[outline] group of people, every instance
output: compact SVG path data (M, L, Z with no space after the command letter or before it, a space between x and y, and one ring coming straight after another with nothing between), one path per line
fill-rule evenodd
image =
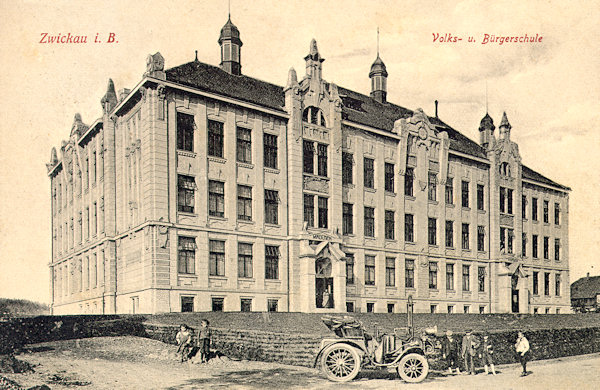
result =
M185 324L181 324L179 332L176 335L176 340L178 347L177 353L180 356L181 362L187 361L197 353L199 354L200 363L207 363L210 357L210 348L211 332L209 326L209 320L203 319L195 337L191 328ZM195 338L196 343L193 342Z
M491 374L496 375L493 356L494 350L488 333L484 333L481 341L469 328L463 338L459 348L459 343L458 338L454 337L452 331L447 331L442 343L442 356L447 362L450 375L456 370L456 374L460 374L459 361L459 351L460 349L460 357L464 363L465 373L475 375L475 356L479 357L484 367L486 374ZM522 366L522 371L521 376L527 376L526 364L529 359L530 349L529 343L522 332L519 331L515 345L515 351Z

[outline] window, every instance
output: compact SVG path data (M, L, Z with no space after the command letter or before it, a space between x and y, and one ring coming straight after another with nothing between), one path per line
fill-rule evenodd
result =
M465 291L470 291L470 266L468 265L463 265L462 268L462 290Z
M554 241L554 258L556 261L560 261L560 239L556 238Z
M310 106L304 109L303 116L303 121L311 123L317 125L321 126L326 127L325 119L322 111L318 107Z
M527 256L527 245L526 247L527 239L527 235L526 233L522 233L522 256L525 257Z
M323 144L317 144L318 175L320 176L327 177L327 145Z
M395 308L395 304L393 303L388 303L387 306L387 312L390 313L394 313Z
M405 195L409 196L413 196L413 192L414 172L414 168L406 168L405 180L404 185L404 191Z
M461 191L462 207L468 208L469 206L469 182L467 181L462 181L461 184Z
M555 277L555 294L556 296L560 296L561 294L561 276L560 274L556 274Z
M263 145L264 149L263 153L264 157L264 167L276 169L278 166L277 162L278 156L277 136L270 134L263 134Z
M354 312L354 302L346 302L346 310L349 314L350 313Z
M446 182L445 187L445 202L450 205L454 204L453 183L453 178L449 177Z
M314 196L305 194L304 197L304 222L306 222L308 227L314 227Z
M454 312L454 305L449 305L448 304L447 309L448 314L453 314Z
M436 192L437 194L437 174L435 173L429 172L428 177L428 200L432 201L436 201L437 199Z
M524 194L522 197L522 219L526 219L526 212L527 198Z
M224 307L224 298L212 298L211 302L212 306L212 311L215 312L222 312Z
M544 274L544 294L547 296L551 295L550 294L550 273L546 272Z
M500 205L499 203L500 208L500 212L503 213L507 210L505 210L506 196L506 190L504 187L500 187L500 195L499 199Z
M321 228L327 228L328 226L328 198L322 197L318 197L318 227Z
M559 203L554 203L554 223L555 225L559 225L560 223L560 208Z
M313 142L304 140L303 143L303 172L305 173L314 174L314 146Z
M429 288L432 289L437 289L437 275L438 269L437 262L429 262Z
M97 162L96 151L93 151L92 154L92 165L91 169L92 181L95 185L97 179L97 175L96 170Z
M278 267L279 261L279 246L273 246L265 245L265 279L279 279Z
M465 306L464 304L463 309L464 314L466 314L470 313L470 306L466 305Z
M93 219L91 224L92 228L92 235L95 236L96 236L97 232L97 202L94 202L93 205Z
M484 314L485 312L485 306L479 306L479 314Z
M272 190L265 190L265 223L272 224L278 224L278 191Z
M278 310L278 300L276 299L268 299L267 302L267 306L268 312L277 312Z
M478 291L481 292L485 292L485 281L486 271L485 267L478 267Z
M187 151L193 152L193 140L195 123L194 122L194 117L195 116L178 112L177 115L177 149Z
M511 189L507 189L507 213L512 215L513 213L513 190Z
M223 156L224 134L223 130L224 126L222 122L212 121L208 120L208 155L222 158Z
M544 200L543 203L543 222L545 223L549 223L549 202L546 200Z
M223 241L209 240L209 275L214 276L225 276L225 242Z
M253 276L252 257L252 244L248 243L238 243L238 277L243 278L250 278Z
M411 214L405 214L405 241L410 242L414 242L414 221L413 223L414 216Z
M248 186L238 185L237 191L238 197L238 220L247 221L252 221L252 188Z
M477 187L477 209L480 210L484 210L484 186L480 184L478 184Z
M348 203L343 203L343 217L342 234L345 235L349 235L353 234L353 205Z
M181 312L193 312L194 310L194 297L188 297L182 296L181 299Z
M375 256L367 255L365 257L365 285L375 285Z
M428 244L431 245L436 245L437 227L437 220L434 218L428 218Z
M195 274L195 253L196 249L195 238L191 237L187 237L180 236L178 239L178 272L182 274Z
M209 216L224 217L224 183L222 182L209 180Z
M480 253L481 252L485 251L485 227L483 226L478 226L477 229L477 249Z
M90 174L89 165L89 159L87 156L85 159L85 181L84 188L87 189L89 188L89 182L90 182L89 178Z
M537 222L538 218L537 202L537 198L532 198L532 220Z
M536 235L532 235L532 257L534 258L538 258L538 236Z
M352 254L346 254L346 284L351 285L355 284L354 269L354 255Z
M533 295L538 295L539 291L539 272L535 271L533 273L533 281L532 279L533 285Z
M385 238L390 240L394 240L395 238L395 215L394 211L390 210L385 210Z
M86 239L89 239L90 233L90 212L89 207L86 207Z
M463 223L462 226L462 249L468 250L470 248L469 243L469 224L465 223Z
M431 304L430 307L430 313L436 313L437 311L437 305L435 304Z
M446 290L450 290L450 291L454 290L454 264L446 264Z
M182 211L188 213L193 213L195 201L194 200L194 192L196 188L196 183L192 176L177 175L177 210Z
M251 312L252 310L252 299L245 298L241 298L241 300L240 304L241 304L240 308L241 312Z
M387 257L386 260L386 286L390 287L394 287L395 285L395 258L393 257Z
M374 160L369 158L364 158L364 186L367 188L374 188Z
M364 235L367 237L374 237L375 222L374 212L374 208L369 207L365 207L364 210Z
M394 164L389 163L385 163L385 191L392 192L394 192Z
M545 260L549 259L549 237L545 236L543 238L543 256Z
M408 288L414 288L414 277L415 261L412 259L406 259L405 262L405 287Z
M345 186L353 183L353 157L352 153L342 152L342 182Z
M374 303L372 302L367 302L367 312L370 313L374 312Z
M245 163L252 163L251 152L251 130L237 127L237 140L236 155L237 161Z
M500 227L500 251L501 253L505 253L506 249L506 231L507 229L503 227Z
M445 241L446 247L450 248L454 247L453 238L453 221L449 221L447 220L445 224Z

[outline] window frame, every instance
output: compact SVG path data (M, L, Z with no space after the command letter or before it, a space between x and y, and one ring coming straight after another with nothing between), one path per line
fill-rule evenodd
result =
M209 216L213 217L224 218L225 216L225 183L221 181L209 180L209 184L208 188L209 194ZM221 187L220 192L218 191L217 187Z
M225 277L225 260L226 242L222 240L209 240L209 276L214 276Z
M209 119L207 126L207 136L208 148L207 152L208 156L220 158L224 158L224 123L219 121Z
M177 146L177 150L187 151L190 152L194 152L194 141L195 119L194 115L182 112L177 112L177 116L176 120L177 130L176 134L177 140L176 144Z
M236 126L236 161L241 163L252 164L252 130L244 127Z
M373 189L375 188L374 171L375 167L374 166L374 159L368 157L364 157L363 169L364 173L364 187L367 188Z

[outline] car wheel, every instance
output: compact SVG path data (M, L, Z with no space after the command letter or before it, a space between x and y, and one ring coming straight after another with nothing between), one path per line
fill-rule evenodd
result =
M410 353L405 356L401 359L398 367L397 368L398 373L402 379L406 382L413 383L417 383L423 381L427 377L429 368L428 361L423 355L415 353Z
M350 381L355 378L360 370L361 360L356 348L346 344L334 344L327 347L322 354L321 363L321 368L326 377L330 380L340 382Z

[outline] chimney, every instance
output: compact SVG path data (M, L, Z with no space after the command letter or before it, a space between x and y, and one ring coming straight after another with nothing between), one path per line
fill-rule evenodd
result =
M588 272L587 271L587 276L585 277L589 278L590 277L590 273Z
M435 117L438 118L438 100L435 100Z

